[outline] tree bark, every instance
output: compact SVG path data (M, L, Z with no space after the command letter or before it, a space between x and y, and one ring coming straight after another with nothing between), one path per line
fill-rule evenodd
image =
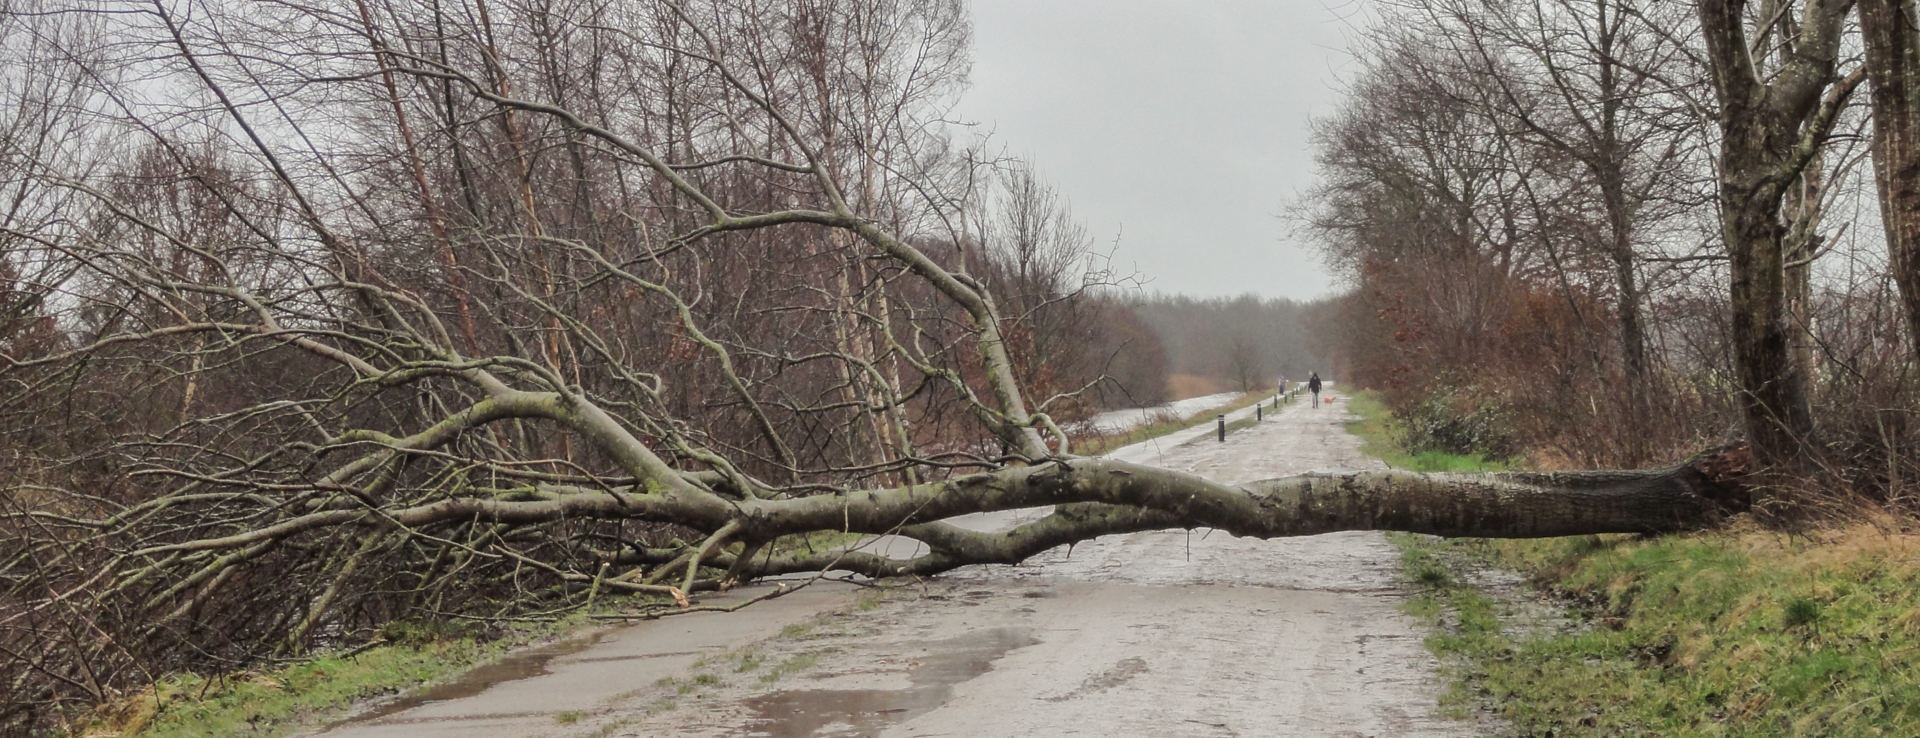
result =
M860 552L817 552L770 558L745 567L752 577L836 567L873 576L930 575L972 564L1014 564L1049 549L1105 535L1167 529L1215 528L1233 535L1266 539L1360 530L1402 531L1444 536L1522 538L1607 533L1657 533L1704 527L1751 504L1744 480L1751 459L1743 447L1703 455L1683 464L1658 470L1555 473L1426 474L1398 471L1303 475L1230 487L1179 472L1107 460L1081 459L972 477L910 490L895 490L834 504L832 498L810 498L785 521L840 517L853 532L900 534L929 544L930 553L910 560ZM1054 504L1051 514L1003 533L981 533L923 519L985 503L1004 509Z
M1910 350L1920 354L1920 28L1914 0L1861 0L1860 16L1867 72L1871 85L1870 105L1873 130L1870 147L1893 275L1905 310Z
M1784 247L1788 229L1779 212L1787 190L1822 145L1842 104L1860 79L1857 74L1835 82L1840 34L1852 0L1810 0L1795 19L1786 6L1768 8L1788 46L1777 69L1760 69L1746 27L1746 0L1703 0L1699 11L1720 108L1719 194L1723 236L1730 263L1734 366L1749 443L1762 464L1789 469L1803 464L1813 431L1806 379L1792 360Z
M315 511L265 528L137 551L137 556L243 548L337 526L421 528L462 521L524 525L579 518L663 520L754 542L819 531L905 536L927 543L932 553L909 560L836 552L795 555L740 567L726 556L714 560L741 578L824 568L827 564L875 576L928 575L970 564L1014 564L1048 549L1111 534L1166 529L1214 528L1234 535L1265 539L1361 530L1400 531L1454 537L1526 538L1611 533L1658 533L1700 528L1751 504L1744 480L1751 460L1743 447L1707 453L1680 465L1655 470L1546 473L1448 474L1386 471L1309 474L1230 486L1181 472L1113 460L1074 457L901 488L857 491L781 500L720 501L710 495L644 491L641 485L615 492L548 486L545 500L507 501L464 498L381 512L358 509ZM979 533L940 522L955 515L1054 506L1053 513L1003 533Z

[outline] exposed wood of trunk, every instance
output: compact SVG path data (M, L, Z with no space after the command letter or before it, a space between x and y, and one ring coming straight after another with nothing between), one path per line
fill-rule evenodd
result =
M1870 100L1873 124L1871 151L1892 269L1905 309L1909 339L1914 350L1920 353L1920 27L1914 0L1861 0L1860 13L1868 74L1872 87Z

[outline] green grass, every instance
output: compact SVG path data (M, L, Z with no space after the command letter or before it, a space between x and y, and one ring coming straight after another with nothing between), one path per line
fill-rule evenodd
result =
M792 656L778 664L760 677L761 681L767 683L772 683L791 675L798 673L812 667L817 663L819 655L810 653Z
M1371 392L1361 391L1345 397L1350 410L1361 418L1347 424L1347 430L1363 441L1362 451L1383 461L1392 467L1412 471L1466 473L1510 470L1515 466L1514 462L1490 460L1474 456L1465 456L1432 451L1409 455L1399 444L1400 428L1392 414Z
M270 737L300 732L341 716L358 701L393 694L451 677L474 666L497 659L510 650L591 624L586 611L545 622L516 622L508 626L506 636L487 641L472 636L476 629L397 622L385 628L384 643L352 655L322 654L277 668L223 675L173 674L160 678L153 687L77 719L68 727L67 735L119 735L161 738L219 735ZM607 611L643 601L637 598L602 597L594 610Z
M1422 591L1406 607L1437 627L1428 647L1457 664L1452 704L1484 699L1525 734L1692 736L1920 736L1920 585L1920 538L1887 535L1865 526L1798 537L1756 530L1651 538L1612 536L1519 541L1443 541L1426 537L1400 536L1409 571L1431 566L1446 569L1447 584ZM1563 632L1521 637L1502 630L1498 606L1448 567L1477 556L1530 574L1579 605L1584 623Z
M1920 736L1920 536L1890 534L1867 524L1791 535L1747 527L1674 536L1587 536L1531 540L1442 539L1400 533L1389 536L1402 551L1402 567L1415 593L1403 608L1431 626L1427 647L1448 664L1452 684L1442 703L1457 714L1486 707L1512 723L1520 736ZM1471 585L1470 571L1488 564L1523 573L1538 587L1555 593L1570 619L1539 622ZM1505 466L1409 456L1393 448L1390 421L1370 396L1353 398L1363 420L1353 425L1372 453L1401 468L1475 471Z
M869 537L862 534L833 531L814 531L808 533L783 536L775 540L770 547L773 554L783 554L803 550L814 552L835 551L855 546Z
M733 662L735 673L747 673L758 669L764 661L764 655L755 649L747 648L729 655L729 659Z
M159 680L154 689L108 711L73 734L91 734L96 731L156 738L215 735L277 736L287 734L343 711L357 700L397 692L458 672L501 654L516 639L486 644L463 638L416 645L377 647L353 657L323 656L271 671L210 678L194 674L172 674Z

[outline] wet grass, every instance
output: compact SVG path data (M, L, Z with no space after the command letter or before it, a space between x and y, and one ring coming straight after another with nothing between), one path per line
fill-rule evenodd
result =
M717 674L706 672L700 672L686 679L681 679L673 677L664 677L656 680L655 686L663 688L671 688L676 695L683 696L691 694L702 689L721 686L725 683ZM707 666L705 658L695 664L693 668L697 670ZM759 663L756 659L751 666L757 668ZM742 671L752 670L743 667ZM637 693L629 693L628 697Z
M190 736L247 736L268 738L300 732L340 717L360 701L399 693L450 678L471 668L497 659L515 649L592 624L583 610L569 616L541 621L514 621L485 639L480 628L438 623L395 622L386 627L379 644L349 653L325 653L272 669L216 675L174 674L161 677L153 687L75 719L62 736L138 736L142 738L184 738ZM640 598L603 597L594 611L610 611L646 601Z
M280 736L344 710L357 700L398 692L471 667L504 650L462 639L418 645L377 648L351 658L328 656L311 659L296 666L261 672L206 677L192 673L165 676L150 690L114 707L103 719L90 721L71 735L135 735L156 738L215 735Z
M1531 540L1444 539L1393 533L1414 594L1403 607L1432 627L1427 647L1448 664L1452 685L1442 704L1458 713L1484 708L1504 718L1523 736L1920 736L1920 536L1891 532L1899 527L1886 521L1788 534L1737 523L1725 530L1668 536L1586 536ZM1553 594L1571 619L1543 623L1472 585L1474 571L1491 565L1525 574L1536 590ZM1377 426L1355 432L1375 443L1368 450L1405 469L1435 466L1383 447L1392 436ZM1446 470L1478 471L1467 459Z
M732 662L735 673L747 673L758 669L764 662L764 655L756 650L749 648L728 655L728 660Z
M819 654L808 653L795 655L774 666L765 674L761 675L760 680L765 683L774 683L786 677L806 670L814 666L819 658Z
M1371 392L1361 391L1344 397L1343 401L1349 403L1349 409L1361 419L1347 423L1346 429L1362 440L1362 451L1383 461L1393 468L1422 472L1466 473L1510 470L1516 465L1512 462L1487 460L1476 456L1466 456L1433 451L1410 454L1397 443L1402 434L1398 422L1387 409Z
M1409 571L1427 588L1408 603L1408 611L1436 625L1428 647L1457 664L1452 704L1485 703L1528 735L1597 736L1920 736L1920 635L1920 539L1862 525L1797 537L1756 529L1662 537L1603 536L1523 541L1450 541L1414 536L1400 537ZM1504 627L1499 607L1450 568L1475 558L1519 570L1561 596L1583 619L1582 626L1524 636ZM1444 575L1420 575L1429 568L1443 569Z

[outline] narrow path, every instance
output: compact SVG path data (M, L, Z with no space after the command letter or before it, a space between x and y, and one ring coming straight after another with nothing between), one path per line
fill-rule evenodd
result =
M1104 433L1123 433L1138 426L1155 422L1164 418L1181 418L1192 414L1227 405L1242 395L1242 393L1229 392L1175 401L1154 407L1115 410L1096 414L1087 424Z
M973 567L879 596L810 590L724 617L662 621L613 631L598 645L551 659L543 676L502 684L463 699L425 705L334 733L345 738L392 735L735 736L1474 736L1493 732L1487 723L1441 718L1436 703L1441 687L1418 625L1396 609L1405 592L1396 581L1397 553L1380 534L1356 533L1262 542L1195 530L1115 536L1044 554L1021 566ZM1121 455L1234 483L1307 471L1379 467L1340 424L1350 418L1342 401L1315 410L1298 400L1264 423L1218 442L1184 443L1194 432L1122 450ZM980 528L1002 527L1035 513L1016 511L967 521Z

